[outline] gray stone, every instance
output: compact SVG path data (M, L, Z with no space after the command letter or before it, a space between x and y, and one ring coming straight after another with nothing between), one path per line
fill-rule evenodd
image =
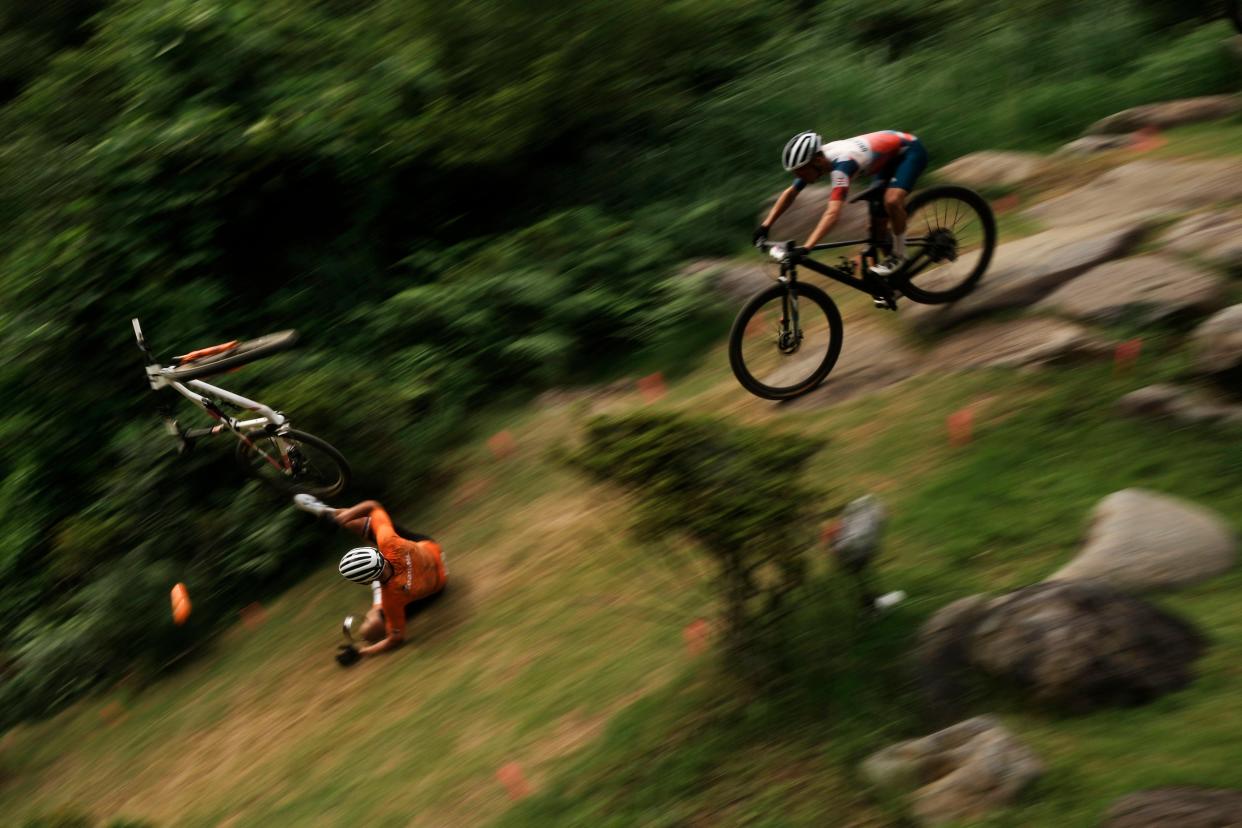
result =
M1133 161L1108 171L1090 183L1028 209L1024 214L1054 227L1072 227L1111 216L1118 217L1151 211L1162 211L1167 214L1196 209L1242 198L1242 159L1227 158L1208 160L1170 160L1146 159Z
M992 716L979 716L919 739L905 741L881 750L864 761L861 769L864 777L879 787L897 791L914 789L911 795L911 810L920 824L933 825L979 818L993 810L1013 803L1027 786L1044 773L1043 763Z
M1242 421L1242 405L1227 403L1202 389L1168 384L1157 384L1139 389L1124 396L1117 403L1118 411L1126 416L1165 418L1191 425L1214 422L1229 422Z
M1039 173L1048 160L1045 156L1033 153L996 151L983 151L969 154L955 160L936 171L937 177L950 183L974 188L1005 187L1018 185Z
M1242 212L1208 212L1190 216L1170 228L1162 238L1167 250L1193 256L1235 274L1242 274Z
M1030 305L1096 265L1125 255L1140 241L1151 225L1154 215L1132 217L1120 222L1110 220L1051 230L1001 245L996 250L993 262L976 289L961 300L948 305L913 305L902 310L901 315L919 331L928 332L943 330L974 318L1008 309Z
M1101 828L1204 828L1236 828L1242 825L1242 791L1191 787L1169 787L1141 791L1127 795L1118 800L1109 808Z
M813 185L805 188L784 215L780 217L770 230L770 239L777 240L796 239L799 243L806 238L819 222L827 206L831 187L824 185ZM847 203L843 207L840 217L833 229L822 241L827 242L866 238L868 226L868 207L865 202ZM762 213L756 220L756 225L765 218L775 200L774 197L766 203Z
M1181 125L1222 119L1242 112L1242 97L1235 95L1215 95L1156 103L1131 108L1106 117L1092 124L1086 131L1088 135L1098 135L1130 132L1145 128L1165 129Z
M992 602L971 631L966 646L970 665L988 675L1025 687L1035 700L1081 711L1106 706L1144 703L1188 685L1194 678L1190 667L1203 651L1203 638L1187 623L1139 599L1096 581L1072 581L1041 584L1021 589Z
M862 314L846 315L842 351L837 364L822 386L788 404L796 408L817 408L834 404L899 383L918 373L923 364L923 355L906 343L891 325L891 319L868 307Z
M945 370L961 368L1036 366L1104 355L1110 352L1110 345L1080 325L1060 320L1040 318L1027 318L981 325L952 336L935 348L928 359L929 364Z
M1242 304L1236 304L1217 313L1202 323L1190 336L1196 370L1206 374L1226 374L1242 368Z
M1169 588L1199 582L1220 575L1232 566L1236 557L1236 541L1227 524L1213 512L1180 499L1140 489L1126 489L1105 497L1093 510L1087 540L1078 555L1046 581L1065 581L1091 579L1129 590Z
M1157 254L1133 257L1104 263L1069 282L1038 303L1034 308L1092 322L1113 322L1127 317L1143 325L1169 318L1203 314L1222 306L1225 300L1225 284L1219 276L1171 257Z
M1056 150L1053 156L1081 156L1130 146L1133 140L1131 136L1127 134L1117 135L1094 135L1081 137L1065 144Z

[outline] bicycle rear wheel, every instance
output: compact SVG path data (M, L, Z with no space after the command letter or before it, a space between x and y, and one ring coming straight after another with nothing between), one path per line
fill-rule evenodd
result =
M244 471L283 493L289 494L304 493L323 498L339 494L348 483L351 473L348 463L340 452L325 441L311 434L291 429L281 434L272 434L259 430L246 433L245 438L237 443L236 460Z
M751 298L738 315L730 332L729 355L732 369L742 386L755 395L767 399L791 399L813 390L827 377L839 357L843 336L843 323L836 305L824 291L812 285L794 283L790 288L783 284L774 285Z
M965 187L945 186L929 188L916 194L908 203L908 263L896 276L895 285L903 294L914 301L926 304L941 304L958 300L973 290L990 264L996 241L995 220L989 203L977 193Z

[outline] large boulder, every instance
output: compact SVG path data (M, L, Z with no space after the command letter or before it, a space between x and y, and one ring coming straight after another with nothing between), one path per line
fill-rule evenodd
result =
M1169 384L1156 384L1138 389L1123 396L1117 403L1118 412L1128 416L1154 418L1167 418L1183 424L1193 425L1216 422L1242 423L1242 405L1228 403L1200 388L1193 388Z
M952 336L937 346L928 357L929 366L941 370L987 367L1024 367L1058 363L1104 355L1112 351L1109 344L1078 324L1061 320L1042 318L1023 318L979 325Z
M980 818L993 810L1013 803L1028 785L1043 774L1044 766L1037 756L991 716L979 716L925 737L895 744L874 754L864 761L861 769L864 777L878 787L898 792L913 790L910 801L912 813L922 825L936 825Z
M1199 582L1220 575L1232 566L1236 557L1236 541L1228 525L1217 515L1197 505L1175 498L1140 489L1125 489L1105 497L1094 509L1086 543L1077 556L1046 580L1050 581L1097 580L1125 590L1170 588Z
M1191 787L1168 787L1141 791L1127 795L1116 801L1108 810L1101 828L1226 828L1242 826L1242 791Z
M796 239L799 243L806 238L818 223L826 209L831 187L824 185L813 185L805 188L790 208L775 223L770 231L770 238L774 240ZM862 201L844 205L837 224L824 240L825 242L866 238L868 229L868 205ZM775 199L771 199L765 204L762 214L757 217L756 225L765 218Z
M903 309L901 315L917 329L925 333L942 330L971 319L1011 308L1024 307L1038 301L1062 285L1101 263L1126 255L1145 235L1156 217L1148 215L1119 221L1110 220L1051 230L998 246L989 269L976 289L959 301L948 305L916 305Z
M1047 161L1044 156L1032 153L997 151L982 151L969 154L954 160L937 171L937 178L953 184L976 188L1016 186L1040 173Z
M936 704L951 703L962 695L962 678L971 671L1022 686L1035 700L1075 710L1087 710L1104 706L1143 703L1188 685L1192 679L1191 665L1203 651L1203 639L1189 624L1137 598L1098 582L1041 583L983 603L976 600L954 603L931 618L921 629L916 653L924 688Z
M1242 159L1225 158L1208 160L1168 160L1148 159L1136 160L1105 172L1089 184L1029 208L1024 214L1053 227L1074 227L1106 217L1119 217L1156 210L1166 213L1203 208L1242 198Z
M1056 150L1053 156L1082 156L1110 150L1128 147L1132 145L1134 139L1128 134L1111 134L1107 135L1091 135L1081 137L1065 144Z
M1165 129L1180 125L1221 119L1242 112L1242 95L1216 95L1156 103L1136 107L1119 112L1096 121L1086 131L1089 136L1130 132L1145 128Z
M1242 274L1242 212L1213 211L1192 215L1177 223L1164 234L1161 240L1167 250L1192 256L1233 273Z
M1221 278L1212 273L1169 256L1156 254L1123 259L1105 263L1064 285L1037 304L1035 308L1091 322L1111 322L1126 318L1145 324L1169 318L1207 313L1225 304L1225 285Z
M1204 374L1232 375L1242 369L1242 304L1236 304L1217 313L1206 320L1192 333L1191 340L1195 367Z

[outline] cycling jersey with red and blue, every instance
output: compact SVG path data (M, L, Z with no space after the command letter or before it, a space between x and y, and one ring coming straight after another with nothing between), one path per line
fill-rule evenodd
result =
M824 144L820 151L831 163L830 182L832 188L830 200L845 200L852 178L859 173L870 174L881 174L891 169L908 148L919 140L913 134L891 130L886 130ZM806 181L796 177L792 186L800 192L806 185Z

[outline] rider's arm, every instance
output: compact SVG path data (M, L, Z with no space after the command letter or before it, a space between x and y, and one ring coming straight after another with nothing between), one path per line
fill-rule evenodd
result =
M358 650L359 654L363 656L371 656L380 654L400 647L404 642L403 634L390 632L385 638L374 644L363 647Z
M800 190L797 186L790 186L783 191L777 199L761 226L769 229L775 221L785 212L797 197Z
M838 220L844 201L834 199L829 201L826 209L818 224L807 238L804 246L809 249L818 244L821 239L827 235Z

